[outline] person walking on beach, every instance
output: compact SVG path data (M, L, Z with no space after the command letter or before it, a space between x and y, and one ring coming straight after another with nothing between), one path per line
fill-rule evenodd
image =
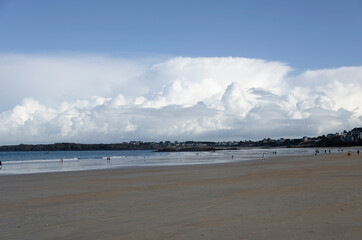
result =
M357 152L358 156L360 152L358 149ZM1 161L0 163L1 165Z
M2 162L0 160L0 169L2 169Z

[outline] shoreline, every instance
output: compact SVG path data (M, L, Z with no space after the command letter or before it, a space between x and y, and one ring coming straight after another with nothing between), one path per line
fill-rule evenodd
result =
M233 162L229 162L199 163L188 164L172 165L147 165L121 166L114 167L110 168L100 169L90 169L62 171L57 171L41 172L19 173L0 174L0 181L1 177L12 176L33 175L58 174L71 173L94 172L107 172L125 170L141 170L139 171L150 169L167 169L187 167L206 166L212 166L228 164L246 164L262 162L267 161L272 161L276 158L271 158L266 160L261 159L239 160ZM281 156L279 157L275 157L281 159L287 156ZM290 156L293 157L298 157L296 156Z
M135 154L130 152L124 155L118 151L118 155L113 156L111 161L106 161L104 156L112 156L112 152L104 152L102 156L98 155L93 155L92 151L85 152L69 155L66 151L59 154L37 155L32 153L28 153L21 155L9 155L10 158L14 156L17 158L15 161L7 160L3 157L3 167L0 171L0 176L28 174L43 173L47 172L51 173L72 171L76 172L81 171L85 171L109 169L147 168L151 167L192 165L193 166L198 165L219 164L229 162L239 162L262 161L265 152L268 161L285 156L295 157L302 156L314 155L315 149L305 148L300 150L296 149L274 149L279 152L275 156L273 149L265 149L255 148L246 150L226 150L215 153L207 153L203 152L191 153L165 153L166 155L151 152L149 153ZM346 148L344 152L337 152L337 148L331 148L327 149L327 154L346 154L349 151L355 152L358 148ZM325 154L323 149L320 154ZM328 150L333 150L329 153Z
M340 153L293 157L283 156L267 160L198 165L97 170L0 176L0 238L9 239L133 239L302 239L361 239L362 232L362 156L353 155L348 157L346 153Z

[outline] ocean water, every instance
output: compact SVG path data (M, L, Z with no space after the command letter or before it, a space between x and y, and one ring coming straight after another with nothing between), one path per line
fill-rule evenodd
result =
M2 169L0 169L0 175L25 174L47 172L77 171L86 170L138 167L161 166L204 164L211 164L255 160L262 160L265 152L268 160L274 158L273 152L276 151L278 156L293 156L310 155L314 154L315 149L311 148L282 148L280 149L255 149L227 150L212 152L156 152L148 150L116 151L50 151L22 152L0 152L0 160L2 163ZM338 152L338 149L331 149L332 152ZM107 161L107 157L110 157L111 161ZM320 152L324 154L324 149Z

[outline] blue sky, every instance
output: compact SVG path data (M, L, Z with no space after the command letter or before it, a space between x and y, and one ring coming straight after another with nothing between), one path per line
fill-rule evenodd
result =
M315 136L362 126L362 4L362 0L330 1L319 0L313 1L212 1L92 1L88 0L56 1L0 0L0 144L69 142L100 143L129 141L200 140L221 141L289 137Z
M122 56L129 56L154 54L170 56L205 57L224 57L229 56L255 58L286 62L298 70L340 67L341 66L357 66L362 64L361 54L362 50L362 2L358 0L336 1L217 1L99 1L7 1L1 0L0 5L0 51L4 53L51 53L76 52Z

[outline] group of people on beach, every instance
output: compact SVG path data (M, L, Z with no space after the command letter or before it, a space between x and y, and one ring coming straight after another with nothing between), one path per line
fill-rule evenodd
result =
M318 149L315 150L315 155L319 154L320 153ZM338 152L343 152L343 149L338 149ZM361 150L357 150L357 155L359 155L360 151ZM348 156L352 155L351 154L350 150L348 153ZM325 154L327 154L327 150L324 150ZM331 152L331 150L328 150L329 155Z
M315 154L316 155L320 153L318 149L316 149ZM327 150L324 150L324 153L327 154ZM329 155L331 152L331 150L328 150Z

